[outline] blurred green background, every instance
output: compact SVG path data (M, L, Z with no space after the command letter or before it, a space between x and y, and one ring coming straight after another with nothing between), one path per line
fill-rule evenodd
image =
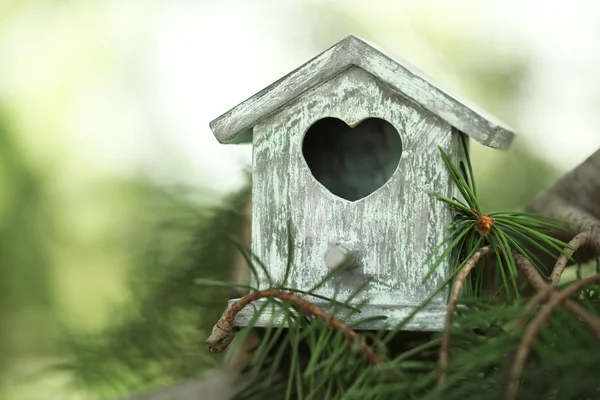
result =
M243 169L251 159L250 147L218 145L208 127L208 122L349 34L359 35L389 49L451 89L515 126L520 135L509 152L498 152L473 144L474 165L483 202L488 209L517 208L600 146L598 105L600 101L600 39L600 14L594 2L572 1L559 7L545 2L439 1L254 1L0 0L0 396L9 399L40 399L103 398L147 389L193 376L218 362L207 356L196 325L215 323L227 297L214 297L192 285L194 277L228 278L232 251L221 239L235 232L245 193ZM69 368L49 368L69 361Z

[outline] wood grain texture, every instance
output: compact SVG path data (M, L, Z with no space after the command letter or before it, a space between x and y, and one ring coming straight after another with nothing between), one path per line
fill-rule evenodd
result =
M219 141L223 143L237 143L251 140L253 128L262 120L288 104L292 100L347 69L357 65L388 85L390 89L419 104L426 110L483 144L494 148L505 149L510 145L514 135L513 130L499 120L464 100L450 94L419 71L397 57L392 57L377 47L355 36L349 36L292 72L232 109L210 123L211 128Z
M391 330L414 311L414 306L393 306L367 305L361 308L361 314L350 313L346 310L336 310L329 304L317 299L312 302L348 324L353 324L353 330ZM419 311L402 329L408 331L419 331L438 332L443 330L446 311L446 306L429 306ZM273 307L266 310L253 322L253 326L260 327L277 326L285 323L279 310ZM249 321L253 319L255 310L261 307L263 301L258 301L238 312L234 321L235 326L247 326ZM364 322L358 321L370 317L377 316L386 316L387 320L375 320ZM236 300L230 300L228 306L232 305Z
M448 266L443 264L427 283L421 282L428 270L424 263L427 256L443 238L452 215L444 205L427 195L426 191L436 191L450 197L456 194L438 151L438 145L458 160L459 137L448 123L414 103L400 96L372 75L357 67L352 67L291 102L277 113L265 119L254 128L252 250L268 267L276 281L283 278L287 254L287 225L291 226L295 248L295 258L289 285L307 291L329 272L323 257L330 246L339 244L353 251L357 256L358 268L342 271L316 293L344 300L369 276L375 279L356 301L369 298L370 310L384 310L392 325L428 297L446 279ZM402 138L402 155L396 171L384 185L373 193L354 202L335 196L314 178L302 154L302 144L305 132L319 119L334 116L353 126L368 118L380 118L391 123ZM426 330L438 330L443 320L443 313L426 312L411 328ZM445 292L441 292L430 304L435 308L445 305ZM263 279L260 287L265 288L269 285Z

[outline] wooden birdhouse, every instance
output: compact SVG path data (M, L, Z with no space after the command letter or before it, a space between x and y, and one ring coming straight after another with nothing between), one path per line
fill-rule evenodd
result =
M448 264L439 267L435 276L423 284L428 268L425 264L426 258L447 233L446 228L453 218L452 212L442 203L429 196L428 191L438 192L448 197L459 196L441 159L438 146L445 150L456 165L464 160L460 135L465 135L487 146L500 149L508 148L514 133L505 124L443 90L419 72L356 36L349 36L279 80L210 123L211 128L220 143L253 143L252 212L252 252L265 264L275 281L283 278L287 257L288 227L293 238L294 258L288 286L308 291L335 267L337 272L317 293L343 300L368 279L373 279L355 301L369 300L360 317L384 314L390 327L400 321L434 292L448 277ZM442 292L405 327L410 330L437 330L442 328L447 294ZM235 320L242 325L251 317L253 310L248 307ZM361 326L370 329L383 328L382 321ZM268 316L263 315L257 325L268 323ZM260 286L265 289L268 283L261 279Z

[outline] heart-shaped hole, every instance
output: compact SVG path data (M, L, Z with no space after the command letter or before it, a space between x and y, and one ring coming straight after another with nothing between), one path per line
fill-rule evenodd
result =
M364 120L353 128L341 120L336 118L329 117L317 121L306 132L303 142L303 155L307 164L316 180L335 195L350 201L356 201L369 195L384 185L391 177L398 166L402 150L402 142L399 134L392 124L382 119L376 118L371 118Z

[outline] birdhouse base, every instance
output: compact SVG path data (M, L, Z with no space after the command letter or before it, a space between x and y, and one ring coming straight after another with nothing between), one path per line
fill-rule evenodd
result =
M377 320L370 320L352 327L358 330L392 330L415 310L418 306L408 305L368 305L361 307L361 313L353 313L347 309L327 303L312 303L328 312L332 312L334 316L349 324L361 320L378 316L384 316L388 318ZM278 326L283 324L282 312L277 305L270 306L259 315L255 316L255 311L260 309L264 304L266 300L260 300L248 305L237 314L234 322L235 326L244 327L250 324L257 327ZM432 305L424 308L416 313L411 320L406 323L402 330L407 331L442 331L447 307L442 305ZM229 308L237 299L231 299L228 304Z

